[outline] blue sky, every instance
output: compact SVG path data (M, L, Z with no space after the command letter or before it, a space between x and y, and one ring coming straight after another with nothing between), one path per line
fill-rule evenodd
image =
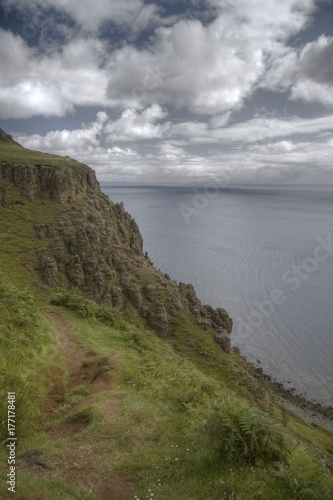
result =
M149 0L0 0L1 27L0 32L0 126L26 147L73 157L94 167L100 180L119 182L184 183L214 181L221 184L255 183L333 184L333 5L331 0Z

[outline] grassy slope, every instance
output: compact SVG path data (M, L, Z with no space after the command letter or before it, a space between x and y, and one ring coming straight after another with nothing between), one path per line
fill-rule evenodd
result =
M16 164L22 163L34 165L40 165L63 166L69 167L73 165L77 165L80 163L75 160L68 157L64 157L52 154L42 153L24 148L14 142L7 141L0 138L0 161Z
M324 461L333 466L333 437L325 431L308 425L272 404L262 388L262 405L271 415L265 419L269 429L271 420L279 423L284 440L283 448L274 460L261 452L252 460L246 454L227 460L226 453L221 454L214 439L219 433L211 417L223 401L222 412L234 405L238 411L245 404L245 414L258 418L258 410L242 402L241 396L251 399L252 376L236 354L226 355L202 332L186 314L177 320L175 337L166 342L132 323L131 317L121 318L117 312L106 308L99 308L75 295L57 297L63 307L48 306L49 295L32 286L37 277L29 270L27 252L34 244L32 224L36 222L50 222L67 207L35 200L27 205L16 204L10 209L0 210L6 217L0 217L0 268L4 273L0 274L0 348L1 400L3 404L9 389L17 392L17 416L18 456L27 450L40 449L44 461L53 467L49 470L18 460L18 479L16 499L79 499L108 498L103 488L107 484L113 493L110 498L150 498L190 500L233 498L246 499L270 499L311 498L296 491L307 473L311 488L320 476L314 464L308 463L306 454L280 471L280 478L275 474L273 462L279 458L280 464L284 463L283 456L303 442L321 469L321 474L328 476ZM70 335L83 351L82 369L87 378L69 380L64 357L55 330L48 319L50 310L61 316ZM5 481L7 450L1 447L0 484L1 495L6 489ZM22 201L15 188L10 187L12 201ZM198 353L202 348L215 358L210 362ZM186 342L189 334L200 349L191 349ZM1 404L1 422L6 421L5 406ZM246 435L234 429L227 437L239 434L246 441ZM98 367L99 390L95 390L96 367ZM90 485L96 485L95 494L89 492ZM320 491L314 498L325 498ZM7 437L5 427L1 439ZM11 145L12 150L19 150L18 146Z

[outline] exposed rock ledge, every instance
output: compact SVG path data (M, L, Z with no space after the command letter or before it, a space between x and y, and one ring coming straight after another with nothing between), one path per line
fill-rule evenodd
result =
M11 183L18 187L23 198L29 200L36 198L53 201L68 206L50 225L36 219L34 226L36 242L29 255L29 269L37 272L44 283L50 287L77 287L87 296L98 302L109 304L121 310L135 310L152 330L162 337L172 335L175 330L175 321L182 312L188 312L202 329L213 334L215 340L226 353L230 352L230 335L232 328L232 321L227 312L221 308L215 309L208 305L203 305L198 298L192 285L174 282L165 274L153 267L147 255L143 254L142 238L135 220L124 209L123 204L114 203L101 191L94 171L86 165L56 166L20 164L11 164L7 162L0 162L0 179ZM12 205L4 185L0 194L0 203L4 209L11 210Z
M20 189L22 196L30 200L38 197L60 203L70 203L91 197L99 192L100 188L94 171L88 166L81 164L71 166L70 168L57 166L39 165L19 164L15 165L4 162L0 162L0 178L8 181L12 183Z

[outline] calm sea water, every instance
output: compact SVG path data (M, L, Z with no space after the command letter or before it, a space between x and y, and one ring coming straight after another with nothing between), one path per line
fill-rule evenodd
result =
M101 188L114 201L123 201L126 209L136 219L144 240L144 248L156 266L175 280L193 283L201 300L215 307L223 306L234 319L232 342L248 360L261 367L275 379L309 398L332 406L333 368L333 193L328 190L274 190L262 189L222 190L218 192L179 187L116 187L105 184Z

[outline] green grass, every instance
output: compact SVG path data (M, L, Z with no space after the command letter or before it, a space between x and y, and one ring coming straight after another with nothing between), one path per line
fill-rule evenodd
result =
M0 271L0 349L1 353L0 374L1 400L6 400L7 391L16 392L16 422L17 432L22 436L29 435L33 429L36 429L47 402L49 388L48 375L51 368L56 368L62 373L64 369L52 331L34 303L33 299L27 292L17 289ZM0 422L6 421L6 407L1 405ZM4 426L1 433L1 439L5 439L7 435L7 430ZM64 381L59 379L60 388Z
M229 386L226 372L238 364L233 360L223 366L224 382L219 381L217 368L202 360L199 354L188 357L188 351L182 352L179 339L177 349L147 330L134 326L113 309L98 305L81 297L77 292L57 292L51 301L62 305L52 309L63 318L74 341L84 349L86 354L82 363L86 370L95 362L106 368L103 391L93 392L91 378L83 379L75 386L64 390L63 399L45 421L41 411L48 395L44 387L49 367L57 365L65 381L65 372L53 334L31 296L17 289L1 274L2 322L16 332L15 337L2 337L1 351L16 352L17 360L12 369L1 371L11 375L2 382L2 387L11 387L11 378L20 382L14 387L25 412L19 409L18 428L20 451L37 448L43 450L43 459L48 463L67 464L60 474L65 474L66 479L55 478L52 472L43 471L43 480L23 467L19 477L19 493L22 498L70 499L94 497L82 483L82 470L87 462L98 477L117 477L131 493L129 497L189 500L198 499L275 499L308 498L298 497L288 463L290 454L300 440L299 434L290 432L291 418L287 429L235 393ZM330 487L318 459L324 448L324 435L317 429L306 452L318 471L318 481L311 480L311 488L317 491L321 486ZM78 433L54 439L51 432L70 428L78 422L82 427ZM277 436L278 451L269 452L264 437L270 433ZM236 443L237 457L226 451L230 443ZM211 348L216 358L219 353L212 342ZM322 440L318 449L314 444L321 434ZM1 457L5 461L6 450L2 450ZM84 455L80 454L82 447L88 450ZM242 424L250 418L248 428ZM220 351L222 361L226 355ZM39 408L35 414L32 408Z
M11 278L16 285L28 288L36 295L36 290L33 286L34 282L40 281L37 272L33 270L32 256L32 250L37 247L42 248L49 244L42 240L36 240L34 225L38 223L52 225L58 220L59 216L67 211L70 207L61 205L50 201L47 202L37 199L30 201L27 207L27 202L19 193L18 189L6 181L0 180L0 187L4 187L9 194L11 202L11 207L1 209L0 226L0 270L5 270L7 276Z
M8 163L17 164L21 163L35 165L48 165L58 167L68 167L80 165L79 161L69 158L51 154L43 153L37 151L26 149L15 143L8 142L0 139L0 161Z
M88 475L94 475L94 484L102 484L109 478L115 478L125 497L189 500L254 499L285 500L315 498L321 500L332 495L332 480L329 466L333 468L333 435L319 428L311 426L276 405L269 394L269 388L253 377L253 372L235 352L226 355L213 340L213 332L203 332L189 313L184 311L173 322L174 334L164 341L146 328L134 307L121 312L82 297L79 291L53 290L43 284L31 261L33 249L49 243L35 238L34 223L56 225L58 217L72 207L36 199L28 202L21 197L17 189L5 181L0 181L0 187L5 187L11 199L10 209L1 208L0 229L0 402L1 440L7 439L7 391L16 391L17 413L18 457L28 450L39 449L45 462L53 465L52 469L40 471L37 466L30 468L18 458L18 478L16 498L24 500L93 499L106 497L104 492L91 493ZM59 315L67 327L69 336L84 351L80 377L71 382L57 334L48 319L50 311ZM0 141L0 161L68 166L79 164L73 160L26 150L14 144ZM6 498L7 449L3 446L0 451L0 497ZM134 278L140 285L158 282L157 270ZM161 301L165 300L165 291L161 292Z

